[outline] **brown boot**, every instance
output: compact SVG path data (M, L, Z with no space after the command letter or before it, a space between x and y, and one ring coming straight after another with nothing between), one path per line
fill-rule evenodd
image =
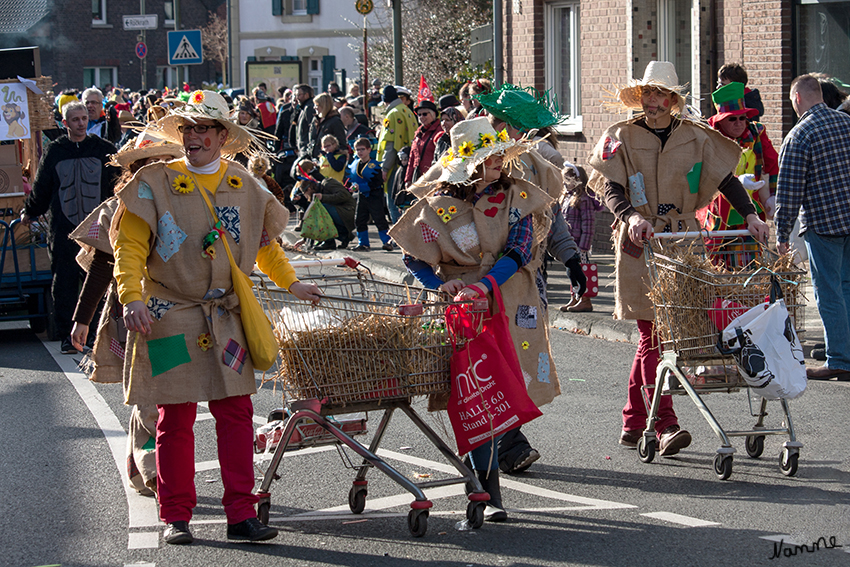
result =
M582 296L579 301L568 308L568 312L593 312L593 307L590 298Z
M575 305L580 301L579 297L573 294L571 294L571 298L569 302L559 308L561 312L566 312L570 311L570 308Z

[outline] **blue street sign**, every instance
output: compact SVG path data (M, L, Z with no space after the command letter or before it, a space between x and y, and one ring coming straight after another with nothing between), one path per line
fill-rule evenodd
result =
M168 62L169 66L200 64L203 63L203 58L201 34L201 30L180 30L178 31L169 31L167 35L168 49Z

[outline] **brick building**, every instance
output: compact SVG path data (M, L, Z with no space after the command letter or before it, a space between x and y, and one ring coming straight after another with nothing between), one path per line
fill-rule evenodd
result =
M742 63L748 70L750 86L759 89L766 109L762 120L777 148L796 120L788 98L788 88L795 75L815 71L829 74L844 83L850 83L850 59L847 55L846 40L850 27L850 0L506 0L503 5L505 82L553 90L569 120L558 129L560 150L567 160L581 165L606 127L628 117L604 107L613 98L616 87L625 85L631 77L640 78L650 60L669 60L675 64L680 81L688 84L704 117L713 113L709 97L716 84L716 69L728 62ZM596 224L601 230L610 221L610 217L603 213ZM600 246L605 244L605 234L600 234Z
M17 26L0 27L0 49L35 45L40 48L42 74L53 77L56 92L69 87L79 88L94 85L101 87L120 84L134 90L142 88L142 65L134 50L141 32L123 30L123 16L140 14L139 0L95 0L91 3L92 11L88 10L90 3L79 0L21 0L17 7L22 12L41 6L43 16L39 20L12 18L12 13L0 14L0 21L15 19ZM174 0L145 0L145 14L157 14L158 28L144 33L147 46L145 88L177 86L177 68L168 66L166 33L174 29ZM224 13L224 0L181 0L179 4L181 29L198 29L207 24L209 11ZM203 81L215 81L218 76L215 64L206 60L202 64L185 66L189 82L199 84Z

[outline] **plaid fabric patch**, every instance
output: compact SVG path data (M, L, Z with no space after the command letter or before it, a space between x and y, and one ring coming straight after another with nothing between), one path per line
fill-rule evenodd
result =
M602 155L603 162L612 158L621 144L620 141L610 137L606 137L603 144Z
M230 338L223 352L223 360L224 364L234 370L241 375L247 351L240 346L237 342Z
M125 359L125 349L121 345L119 341L114 338L110 338L109 350L121 359Z
M439 235L437 231L428 225L424 223L420 223L421 230L423 239L424 242L429 243L436 241Z
M261 234L260 247L261 248L270 245L270 238L264 226Z
M96 222L91 224L87 233L87 237L93 239L99 239L100 228L99 224Z
M533 329L537 328L537 306L519 305L517 309L516 318L516 324L518 328Z

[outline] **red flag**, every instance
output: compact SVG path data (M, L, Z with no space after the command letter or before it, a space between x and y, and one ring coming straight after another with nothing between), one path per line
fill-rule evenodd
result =
M424 75L421 75L420 82L419 91L417 100L417 104L421 104L423 100L427 100L433 102L435 102L433 95L425 80Z

